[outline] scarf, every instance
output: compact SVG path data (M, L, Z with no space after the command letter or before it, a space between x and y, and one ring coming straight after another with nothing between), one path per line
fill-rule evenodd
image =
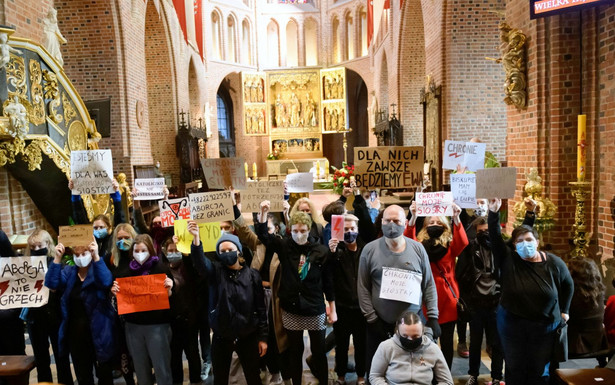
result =
M152 256L146 260L142 265L138 263L135 259L132 259L129 264L130 269L138 275L148 275L150 270L154 263L159 261L159 258L156 256Z
M435 263L442 259L446 254L448 252L448 248L443 246L440 244L435 244L436 239L430 238L423 241L422 243L425 248L429 258L430 262Z

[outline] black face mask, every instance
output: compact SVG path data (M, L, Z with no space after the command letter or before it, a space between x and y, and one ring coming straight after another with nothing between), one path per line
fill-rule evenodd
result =
M489 233L486 231L479 231L476 236L477 241L482 245L485 246L490 247L490 242Z
M48 248L40 248L42 249L35 250L31 250L31 255L34 256L46 256L48 253Z
M430 238L438 238L442 235L444 231L444 227L443 226L435 225L433 226L428 226L427 229L427 234L428 234Z
M416 350L422 343L422 337L419 337L415 339L406 338L399 335L400 342L403 348L407 350Z
M222 252L218 253L218 258L221 263L226 266L231 266L235 264L237 262L238 258L238 251L230 251L228 252Z

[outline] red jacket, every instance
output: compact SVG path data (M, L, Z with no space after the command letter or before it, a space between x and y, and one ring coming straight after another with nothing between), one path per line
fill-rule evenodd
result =
M444 257L436 264L432 262L430 264L437 292L439 316L438 321L441 324L458 320L456 305L457 301L442 276L438 267L443 271L446 278L452 287L457 297L459 296L459 290L457 282L455 278L455 267L456 259L469 243L463 226L461 223L455 226L453 233L453 238L449 245L448 250ZM407 226L404 235L412 239L416 240L416 230L415 226ZM426 309L422 309L425 314Z
M608 341L611 346L615 346L615 294L609 297L607 302L604 317L604 325L607 336Z

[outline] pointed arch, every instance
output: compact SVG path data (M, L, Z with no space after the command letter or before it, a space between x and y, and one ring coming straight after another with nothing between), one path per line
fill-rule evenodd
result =
M298 60L299 56L298 49L298 41L299 37L298 24L295 20L291 18L288 22L286 26L286 66L290 67L294 67L298 66Z
M304 22L304 38L305 62L306 66L317 66L319 62L318 49L318 24L315 18L309 17Z
M266 66L269 67L280 67L280 48L279 27L278 23L272 19L269 23L267 27L267 37Z
M211 34L212 48L212 58L218 60L223 60L222 41L222 15L218 10L214 10L211 14Z
M241 46L241 50L240 59L242 64L247 65L252 65L253 63L252 37L250 21L246 17L242 22Z

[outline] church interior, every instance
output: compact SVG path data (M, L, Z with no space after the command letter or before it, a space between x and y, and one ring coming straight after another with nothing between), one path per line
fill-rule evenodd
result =
M538 201L537 225L541 248L561 257L580 256L593 259L600 268L607 296L615 294L615 146L615 6L612 0L596 0L545 9L569 1L499 0L0 0L0 98L3 107L0 119L0 227L15 245L24 245L29 233L40 227L56 238L59 227L71 223L71 192L68 187L72 151L111 149L115 174L128 212L132 203L126 198L136 178L162 177L172 197L182 197L197 191L207 191L201 158L243 158L246 178L277 181L294 172L313 172L315 177L314 201L323 205L337 199L329 183L336 169L357 163L355 147L416 146L424 149L425 173L434 191L450 190L449 171L442 168L445 140L485 142L487 151L499 166L517 168L514 197L504 200L502 226L508 234L524 217L526 196ZM107 194L82 196L90 220L98 214L111 213L112 205ZM382 190L381 203L409 206L402 190ZM465 383L467 364L455 357L454 383ZM147 219L157 216L157 203L141 206ZM570 367L594 368L595 360L579 360Z

